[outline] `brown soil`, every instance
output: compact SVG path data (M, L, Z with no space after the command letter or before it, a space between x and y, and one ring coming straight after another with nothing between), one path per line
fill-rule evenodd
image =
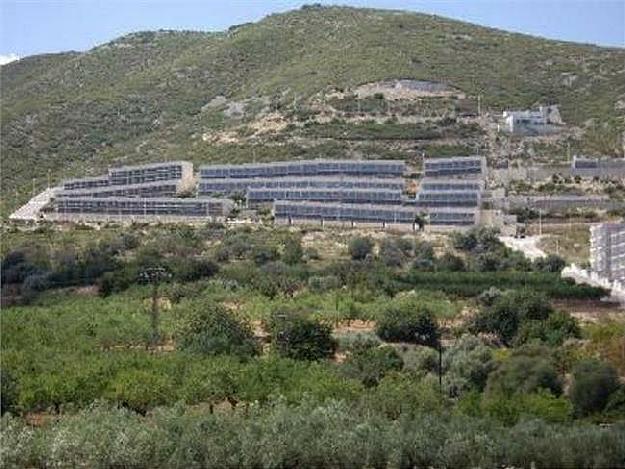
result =
M590 322L596 322L603 319L611 319L625 321L625 309L617 303L604 302L597 300L558 300L553 303L555 309L569 313L581 321Z

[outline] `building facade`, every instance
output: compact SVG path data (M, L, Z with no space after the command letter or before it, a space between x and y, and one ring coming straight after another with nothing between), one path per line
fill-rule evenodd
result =
M591 227L591 237L590 256L591 270L607 280L625 282L625 223L604 223Z

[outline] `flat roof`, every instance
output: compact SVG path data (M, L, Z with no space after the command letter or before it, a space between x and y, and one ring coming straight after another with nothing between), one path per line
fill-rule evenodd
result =
M222 202L234 203L231 199L223 198L204 197L200 198L187 198L165 197L108 197L104 198L82 197L77 197L73 198L61 199L67 201L74 201L95 202L99 203L127 201L128 202L158 202L167 203L171 202L187 204L202 202L215 202L224 203Z
M366 164L390 164L405 165L404 160L386 160L380 159L376 160L372 159L323 159L298 160L288 160L268 162L234 164L232 164L201 165L199 170L213 168L219 169L235 167L239 168L256 167L281 166L303 164L330 163L343 163Z
M188 166L192 166L191 162L179 160L174 161L160 162L152 163L148 163L139 165L135 165L115 167L109 168L109 174L114 172L121 171L128 171L142 169L148 169L162 167L177 165Z
M103 192L128 189L157 187L167 185L180 185L181 181L177 179L169 179L171 180L149 181L151 182L130 184L114 185L90 188L72 189L65 189L60 192L60 194L65 193L77 194L86 193Z

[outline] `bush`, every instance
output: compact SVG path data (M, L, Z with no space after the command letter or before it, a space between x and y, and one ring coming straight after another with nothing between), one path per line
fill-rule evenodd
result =
M536 340L541 341L551 346L559 346L566 340L570 338L581 338L581 332L577 320L566 312L554 312L549 316L547 320L541 321L532 320L522 323L515 340L516 345L520 345Z
M356 237L349 242L348 249L349 254L353 260L364 260L367 256L371 254L373 249L374 243L369 237Z
M301 262L303 255L303 251L300 238L293 236L289 236L285 242L283 257L283 260L286 264L291 265L297 264Z
M381 316L376 325L376 334L383 340L391 342L405 342L433 347L438 346L439 334L438 327L432 311L427 307L423 305L416 305L416 309L412 309L413 303L408 303L404 305L393 305L384 311Z
M397 267L401 266L405 259L404 253L396 241L389 238L385 238L381 243L379 253L379 258L386 266L393 267Z
M473 391L477 391L481 392L485 386L489 375L495 367L491 349L482 343L479 338L466 334L461 337L455 345L445 350L442 361L444 377L444 384L450 397L457 397L467 392Z
M464 233L462 232L456 232L453 234L452 241L454 248L474 253L483 253L499 249L503 246L501 242L498 238L498 233L497 229L482 227L474 228Z
M263 265L269 262L277 260L279 256L278 252L276 248L272 246L267 246L261 245L255 247L252 252L252 257L256 265L259 266Z
M446 253L436 260L436 270L444 272L462 272L466 270L465 264L462 258L458 256L454 255L450 253Z
M5 369L0 369L0 415L12 410L17 402L18 393L17 390L17 382L11 373Z
M546 272L557 273L561 272L566 265L565 260L559 256L551 254L544 258L538 258L534 261L533 266L534 270L542 272Z
M575 411L578 416L586 416L603 410L610 399L610 395L618 389L619 385L618 377L616 371L610 366L604 363L594 360L584 360L576 365L573 370L573 382L570 391L570 397L574 405Z
M484 415L497 420L505 425L515 425L522 417L529 418L540 419L547 422L558 423L565 423L571 419L572 415L572 405L565 397L557 397L545 390L539 390L539 391L527 394L502 395L500 394L486 396L480 403L480 411Z
M435 262L435 256L434 249L431 243L425 241L421 241L415 245L415 258L413 264L413 269L418 271L422 271L429 272L434 270Z
M5 416L2 420L2 462L7 467L281 467L528 467L533 463L538 467L620 467L625 459L623 440L625 425L618 422L608 428L598 428L594 425L549 424L537 419L522 421L514 426L503 426L495 421L427 411L445 406L435 388L389 374L372 393L369 406L361 410L345 401L308 399L294 405L283 399L266 406L250 405L247 412L221 413L212 414L202 408L189 412L180 407L156 409L148 420L124 409L98 404L77 413L67 413L48 425L34 427L15 417Z
M175 394L175 389L169 377L161 374L146 370L131 370L119 372L109 385L106 395L109 399L122 406L144 415L148 410L157 406L168 404L172 402Z
M555 367L549 357L549 351L543 347L525 347L514 351L513 355L502 363L489 375L486 388L486 394L501 394L507 396L511 396L518 393L525 394L538 391L540 389L545 389L558 397L562 392L562 384Z
M176 339L177 347L186 351L208 355L231 354L242 356L248 356L258 354L258 344L249 325L238 319L220 305L210 303L203 305L193 305L191 309L183 312L176 331Z
M343 365L344 372L348 377L360 380L366 387L371 387L376 386L385 375L393 371L400 371L403 365L403 361L395 349L390 346L381 346L379 347L365 347L359 350L355 350L348 358Z
M481 310L474 319L471 327L474 332L495 333L503 343L509 345L515 337L521 324L526 321L533 320L546 320L553 311L545 296L526 290L520 290L507 293L497 297L493 300L492 305Z
M329 325L310 319L297 316L286 317L280 314L276 314L272 318L269 325L275 350L282 356L299 360L319 360L333 357L337 344L332 335L332 330Z
M174 279L183 282L193 282L205 278L209 278L218 273L219 267L216 263L208 259L194 259L185 258L173 262L172 269Z

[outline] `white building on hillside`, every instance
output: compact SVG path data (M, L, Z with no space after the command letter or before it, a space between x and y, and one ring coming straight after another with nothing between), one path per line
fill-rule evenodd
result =
M603 223L591 227L591 240L590 255L591 271L604 278L611 281L625 282L625 223Z
M515 134L542 134L551 132L556 130L555 125L562 124L560 115L557 105L551 106L541 106L536 110L508 111L503 111L503 127L500 127L500 130Z

